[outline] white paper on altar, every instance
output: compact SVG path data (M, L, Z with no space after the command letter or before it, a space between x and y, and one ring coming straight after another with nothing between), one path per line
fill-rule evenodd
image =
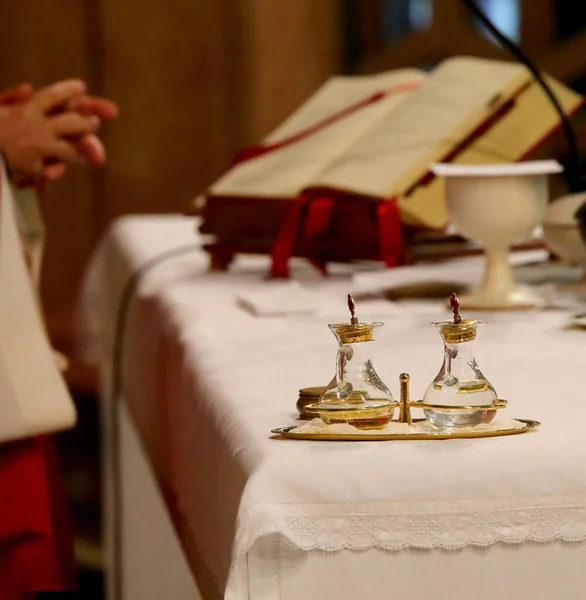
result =
M295 281L277 282L267 282L266 289L237 293L237 302L245 309L257 316L301 315L314 314L317 310L317 304L313 295Z
M0 162L2 172L0 207L0 410L2 414L0 421L0 443L57 431L74 426L76 419L75 407L66 386L57 368L53 352L50 346L39 310L30 274L27 265L15 217L13 193L3 166Z

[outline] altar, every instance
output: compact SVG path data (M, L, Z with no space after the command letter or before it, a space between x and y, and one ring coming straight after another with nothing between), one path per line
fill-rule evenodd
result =
M334 373L335 342L326 324L347 319L346 294L355 293L363 318L384 321L375 362L377 371L397 398L400 372L410 373L413 398L420 398L441 367L442 344L430 322L449 315L441 300L388 301L383 292L397 283L476 281L482 268L479 257L377 272L372 264L335 267L325 279L302 261L293 263L294 284L266 282L267 257L239 257L229 272L210 272L195 219L176 216L132 216L116 221L102 241L88 270L83 299L85 351L102 369L106 518L110 600L148 600L162 597L243 600L345 598L404 598L419 600L583 598L586 587L586 438L583 434L586 407L580 395L586 331L569 326L575 307L552 303L542 310L483 313L488 323L478 343L478 363L507 403L510 416L541 421L538 431L508 437L473 440L365 442L326 442L277 439L270 430L297 422L295 405L300 388L327 385ZM290 286L290 300L266 315L253 314L243 306L243 298L266 293L277 286ZM543 266L540 252L522 258L526 275ZM312 306L306 312L293 310L296 297Z

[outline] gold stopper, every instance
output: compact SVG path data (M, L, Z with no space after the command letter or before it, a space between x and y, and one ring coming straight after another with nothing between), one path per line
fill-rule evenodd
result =
M473 320L462 320L460 313L460 307L458 299L454 292L449 297L450 307L453 313L453 321L440 322L436 323L446 343L450 344L454 344L466 342L474 340L477 334L477 329L481 322Z
M351 318L349 324L340 324L330 325L331 329L336 332L343 344L373 341L373 324L369 323L361 323L356 315L355 307L355 303L351 294L348 293L347 300Z
M407 373L400 374L400 408L399 423L406 423L411 426L412 424L411 410L409 386L410 381L410 377Z

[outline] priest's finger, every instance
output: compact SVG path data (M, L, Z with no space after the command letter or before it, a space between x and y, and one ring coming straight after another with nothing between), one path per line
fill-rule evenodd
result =
M70 102L74 99L86 93L86 85L82 80L72 79L56 83L41 89L35 93L31 100L34 106L45 113L53 110Z
M99 138L94 135L86 135L78 143L79 150L88 161L97 166L100 166L104 164L106 160L106 152L104 146Z
M116 103L115 103L109 99L85 95L75 99L70 102L68 107L72 110L76 110L82 114L89 115L95 115L104 120L111 121L115 119L119 116L119 109Z
M71 136L79 136L93 133L99 129L100 123L100 119L95 116L84 116L76 112L66 112L50 118L49 123L54 134L60 137Z
M73 143L62 139L53 139L53 140L45 144L41 151L46 160L55 161L78 164L84 162L84 158Z

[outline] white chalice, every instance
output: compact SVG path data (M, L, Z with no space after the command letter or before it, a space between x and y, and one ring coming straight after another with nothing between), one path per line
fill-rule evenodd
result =
M548 205L549 191L547 175L562 172L562 166L555 161L538 161L521 163L473 166L442 164L432 165L434 175L445 177L446 199L449 219L462 236L483 243L486 259L486 266L483 280L479 287L467 296L460 296L461 307L471 309L527 309L544 305L544 300L539 295L515 282L509 259L511 245L529 237L534 229L541 224Z

